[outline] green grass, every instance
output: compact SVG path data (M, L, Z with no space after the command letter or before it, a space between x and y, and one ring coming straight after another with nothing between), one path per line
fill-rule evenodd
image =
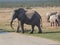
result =
M60 33L49 33L51 34L47 33L43 33L41 34L33 34L31 35L36 36L46 38L58 41L60 41Z
M24 33L27 35L40 37L49 39L53 40L58 41L60 42L60 30L56 30L52 31L53 30L45 30L47 31L42 30L44 31L40 34L36 32L38 31L34 31L34 33L33 34L29 34L29 32Z
M16 30L11 29L10 25L8 23L6 26L5 22L0 22L0 32L14 32Z

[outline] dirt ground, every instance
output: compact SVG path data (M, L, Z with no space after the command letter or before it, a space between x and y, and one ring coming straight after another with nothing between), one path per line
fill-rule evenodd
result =
M4 33L0 33L0 45L60 45L60 43L56 41L53 41L48 39L37 37L29 36L18 33L14 33L2 32Z

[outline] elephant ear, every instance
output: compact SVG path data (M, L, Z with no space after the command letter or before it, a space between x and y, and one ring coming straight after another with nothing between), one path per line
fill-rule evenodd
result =
M15 13L19 11L18 10L14 10Z
M18 11L20 13L25 13L27 11L23 8L19 8Z
M14 12L18 14L24 15L27 11L23 8L20 8L14 11Z

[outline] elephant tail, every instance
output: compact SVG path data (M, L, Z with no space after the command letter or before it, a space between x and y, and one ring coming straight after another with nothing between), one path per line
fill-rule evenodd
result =
M42 28L42 17L40 20L40 25Z

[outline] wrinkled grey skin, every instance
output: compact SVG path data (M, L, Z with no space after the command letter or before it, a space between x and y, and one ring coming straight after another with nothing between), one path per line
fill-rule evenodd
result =
M47 13L47 22L49 22L50 16L55 15L58 13L56 12L51 12Z
M16 10L15 11L15 12L12 18L11 23L12 24L10 24L13 29L12 25L13 21L13 20L17 18L21 23L22 34L23 32L24 34L24 24L26 24L31 25L32 29L31 33L33 33L35 25L36 26L37 26L39 30L38 34L39 33L42 33L41 27L40 24L41 26L41 21L42 21L41 17L35 10L34 13L32 15L31 19L30 19L26 16L27 10L23 9L24 8L20 8ZM18 33L19 31L19 29L20 25L18 25L17 30ZM30 14L29 13L29 15L30 15Z

